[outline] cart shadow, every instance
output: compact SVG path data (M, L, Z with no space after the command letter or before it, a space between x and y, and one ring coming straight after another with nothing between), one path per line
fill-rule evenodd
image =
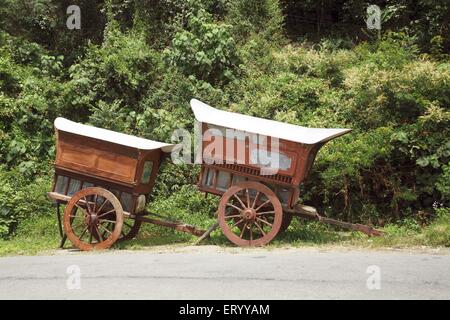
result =
M354 236L361 237L354 232L341 230L332 226L325 225L318 222L295 219L286 231L280 234L276 237L275 242L279 244L306 244L310 245L325 244L337 244L350 241L356 237Z
M286 231L280 234L268 245L269 247L286 246L302 246L334 244L344 243L360 237L368 237L354 232L344 231L338 229L331 226L324 225L317 222L312 222L295 219ZM159 247L177 245L193 245L197 239L195 236L170 229L152 226L148 226L142 228L138 235L133 239L115 243L112 248L116 250L143 250L155 247ZM211 233L210 237L201 242L199 246L215 245L225 247L235 247L218 228L217 229ZM70 253L83 252L80 250L66 244L65 250Z
M75 247L71 246L71 244L68 246L66 243L65 247L61 248L64 252L69 253L79 253L86 252Z
M304 221L300 220L293 220L291 224L287 230L277 235L273 241L269 243L269 246L290 246L313 245L338 244L348 242L356 238L367 237L366 235L355 232L340 230L331 226L324 225L317 222ZM222 233L219 229L212 233L210 238L205 240L200 244L207 245L234 246Z
M152 226L148 229L143 227L137 236L133 239L121 242L116 243L114 246L115 249L123 250L136 249L144 249L154 247L170 245L183 244L189 243L196 238L188 234L183 233L175 231L171 229L159 228Z

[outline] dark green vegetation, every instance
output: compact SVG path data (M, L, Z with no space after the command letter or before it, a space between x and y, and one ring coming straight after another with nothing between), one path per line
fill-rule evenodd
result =
M190 0L145 0L137 1L95 0L73 1L38 0L28 1L0 0L0 236L5 253L13 246L39 248L55 247L57 243L56 221L52 215L53 209L44 194L50 189L54 154L53 119L58 116L148 138L169 141L173 129L181 127L192 130L193 118L188 102L193 96L215 107L306 126L354 128L353 132L326 145L320 152L310 179L302 188L302 201L317 207L326 215L349 221L367 223L382 227L393 237L375 242L449 245L448 209L450 200L450 75L448 27L450 10L446 1L375 1L384 11L381 35L365 28L366 1ZM206 199L191 186L196 183L198 167L173 165L168 163L161 170L151 206L158 212L205 227L213 220L217 199L211 197ZM279 239L279 243L306 242L340 242L345 236L358 239L359 235L337 233L331 229L313 224L296 223L296 227ZM146 227L140 238L124 246L187 241L189 237L154 227ZM82 30L69 30L66 26L66 8L73 3L81 6ZM218 234L212 242L226 243Z

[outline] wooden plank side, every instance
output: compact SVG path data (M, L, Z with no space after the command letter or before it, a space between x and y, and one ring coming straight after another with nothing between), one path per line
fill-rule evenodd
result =
M136 159L134 150L127 150L121 146L109 145L105 141L105 145L101 146L101 142L95 141L88 141L93 139L68 134L64 132L64 135L60 134L57 144L57 148L56 165L62 167L78 171L85 174L91 174L99 177L103 177L114 180L127 183L134 183L136 171L138 164L138 159ZM128 156L126 151L130 151Z
M211 153L211 160L214 159L215 163L226 164L224 163L235 164L260 169L261 165L251 162L251 154L260 150L265 152L270 151L278 152L282 156L287 157L291 162L290 168L279 168L277 173L291 177L297 175L298 143L280 139L278 142L278 150L271 150L272 141L273 137L266 137L257 143L244 133L245 139L240 140L235 137L228 138L224 136L214 136L215 132L209 132L208 125L203 123L203 135L204 139L202 143L202 154L203 156L206 150ZM227 128L221 127L224 131Z

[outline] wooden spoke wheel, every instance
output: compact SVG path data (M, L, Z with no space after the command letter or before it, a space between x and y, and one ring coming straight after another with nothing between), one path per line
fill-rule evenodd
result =
M274 192L264 185L260 183L251 181L246 181L231 187L223 194L219 204L218 214L219 224L224 234L230 241L239 246L259 246L264 245L271 241L278 233L282 222L282 207L280 202Z
M118 199L110 191L97 187L91 187L79 191L73 195L67 204L64 213L64 226L65 232L69 240L78 248L86 251L93 250L106 249L112 246L119 238L121 234L123 223L123 209Z
M130 240L136 237L139 231L142 224L142 221L132 218L128 218L130 219L125 218L123 222L123 224L121 232L119 237L117 241L119 242L127 240ZM105 227L112 232L114 229L115 225L111 223L107 223ZM107 235L107 230L103 230L103 236ZM106 219L111 220L112 216L111 218L109 215L105 216Z
M244 228L245 224L245 220L241 219L241 217L238 210L233 207L228 207L227 210L227 216L229 216L233 215L234 217L232 218L234 221L236 227L242 232L243 232L243 237L247 239L250 237L249 230L248 226ZM273 223L273 216L267 216L266 218L267 222L272 223ZM263 210L266 211L270 211L270 207L266 209ZM280 230L278 233L282 232L281 228L282 226L281 224ZM235 206L239 206L239 204L235 204ZM232 201L233 199L229 200Z
M136 237L139 231L142 224L142 221L135 219L125 219L123 225L121 233L119 238L118 241L121 241L130 240Z
M288 213L284 212L283 215L282 222L279 233L286 231L290 224L292 220L293 216L291 213Z

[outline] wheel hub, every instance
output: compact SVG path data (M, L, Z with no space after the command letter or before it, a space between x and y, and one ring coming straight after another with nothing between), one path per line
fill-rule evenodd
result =
M256 218L256 212L255 210L251 208L246 208L242 213L243 218L247 220L255 220Z
M99 220L98 215L95 213L91 213L86 216L86 225L89 225L90 227L95 226L98 224Z

